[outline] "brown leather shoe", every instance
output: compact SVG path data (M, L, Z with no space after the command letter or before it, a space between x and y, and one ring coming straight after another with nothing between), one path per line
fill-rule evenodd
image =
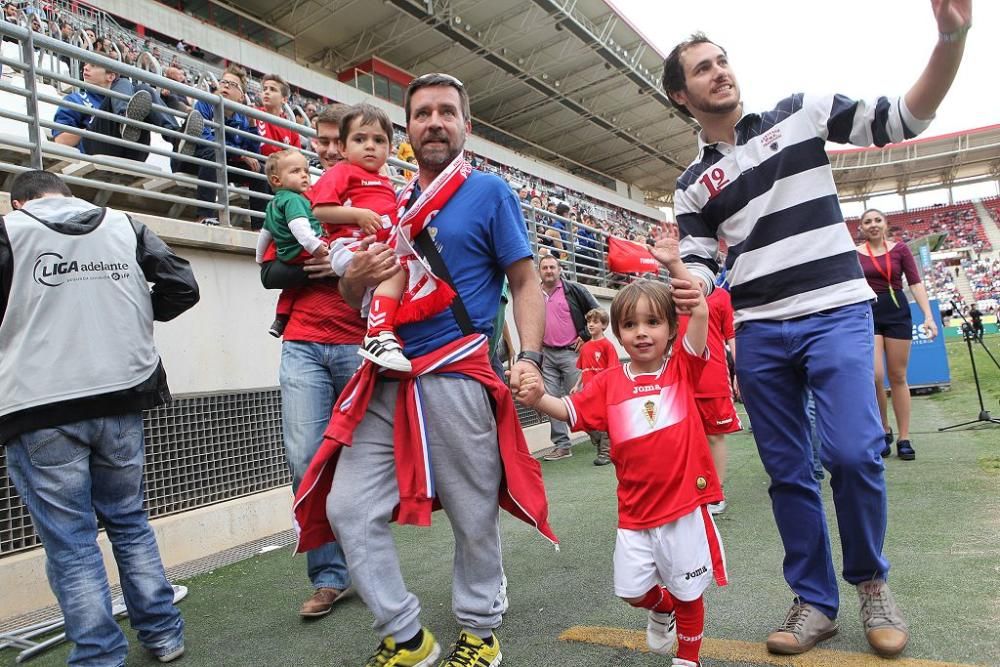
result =
M781 626L768 636L766 643L768 651L778 654L789 655L801 654L811 649L819 642L834 636L838 630L837 624L813 606L796 599Z
M320 617L330 613L334 604L346 595L348 590L343 591L332 588L321 587L315 590L314 594L302 604L299 612L301 617Z
M881 580L873 580L857 585L861 618L868 642L876 653L883 657L896 657L906 648L909 638L909 629L886 583Z

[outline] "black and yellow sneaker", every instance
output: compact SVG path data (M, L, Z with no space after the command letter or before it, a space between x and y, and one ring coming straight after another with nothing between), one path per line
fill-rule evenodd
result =
M440 656L441 650L439 645L430 631L425 628L422 630L423 640L418 648L411 650L398 647L394 638L390 636L385 638L374 655L368 661L364 667L433 667L435 661Z
M492 644L488 643L479 637L462 631L449 656L439 663L438 667L496 667L500 665L502 658L499 642L495 635L491 636Z

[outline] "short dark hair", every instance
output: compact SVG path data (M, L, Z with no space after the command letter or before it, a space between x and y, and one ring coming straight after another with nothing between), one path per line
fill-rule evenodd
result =
M342 119L349 107L341 103L333 103L323 107L315 117L317 123L330 124L335 125L339 127Z
M566 217L566 214L570 212L570 206L565 203L561 203L556 206L555 214Z
M678 323L678 316L670 288L664 283L647 279L640 279L628 285L617 293L612 302L610 315L612 331L618 338L620 334L620 327L626 318L634 316L639 300L643 298L647 299L654 313L666 320L671 334L667 344L667 350L671 350L677 337Z
M13 181L10 191L10 199L14 201L25 202L40 198L45 195L52 194L68 197L73 197L72 193L66 184L55 174L39 170L32 170L18 174Z
M277 84L281 93L284 98L289 98L291 94L291 90L289 85L285 79L279 75L275 74L267 74L262 77L261 82L262 85L268 81L272 81Z
M411 99L413 94L422 88L438 86L448 86L457 90L460 98L463 120L467 122L471 120L470 104L468 94L463 83L458 79L450 75L441 73L432 73L420 76L412 80L407 88L404 100L405 120L409 124L411 113Z
M677 44L665 59L662 81L663 87L666 92L671 105L681 113L689 117L694 117L686 106L675 101L672 93L684 91L686 87L686 79L683 66L681 62L681 57L684 51L693 46L705 43L710 43L719 47L725 55L726 49L710 39L702 32L695 32L688 39Z
M391 143L393 136L393 129L391 121L385 111L375 106L365 103L359 103L347 108L343 114L339 124L340 140L341 144L346 144L351 126L358 119L360 125L375 124L380 125Z

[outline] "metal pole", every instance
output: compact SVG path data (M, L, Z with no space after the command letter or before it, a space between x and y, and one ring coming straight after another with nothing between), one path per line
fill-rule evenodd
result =
M21 41L22 58L25 68L24 80L28 91L26 99L26 111L31 120L28 126L28 134L31 145L31 163L33 168L39 170L43 169L41 132L39 122L37 84L35 72L34 49L33 31L29 29L26 38Z
M226 160L225 127L225 105L224 100L220 95L215 103L215 120L218 126L215 132L215 153L218 166L216 170L216 178L219 185L219 194L223 207L220 214L220 223L224 226L232 226L230 217L228 179L228 166Z

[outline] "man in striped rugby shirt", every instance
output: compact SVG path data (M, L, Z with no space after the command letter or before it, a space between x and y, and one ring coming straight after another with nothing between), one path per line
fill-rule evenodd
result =
M971 0L931 0L939 37L922 75L903 97L856 101L839 94L821 97L797 94L780 101L774 109L758 114L743 110L739 86L724 50L700 33L675 47L666 60L663 84L676 108L700 123L699 155L677 181L674 210L681 229L681 252L693 275L710 291L718 266L714 260L721 239L730 247L726 262L737 326L737 375L762 460L770 477L773 512L785 550L784 575L796 598L784 621L767 639L769 651L787 654L801 653L837 633L838 591L819 485L813 478L804 391L808 387L815 394L824 466L829 470L843 551L843 577L858 588L862 621L868 641L879 655L898 655L908 643L909 629L886 584L889 564L882 552L887 520L886 491L880 454L884 441L873 385L873 336L869 300L874 296L864 279L838 203L832 171L824 149L825 141L879 146L912 138L927 127L957 73L971 21Z

